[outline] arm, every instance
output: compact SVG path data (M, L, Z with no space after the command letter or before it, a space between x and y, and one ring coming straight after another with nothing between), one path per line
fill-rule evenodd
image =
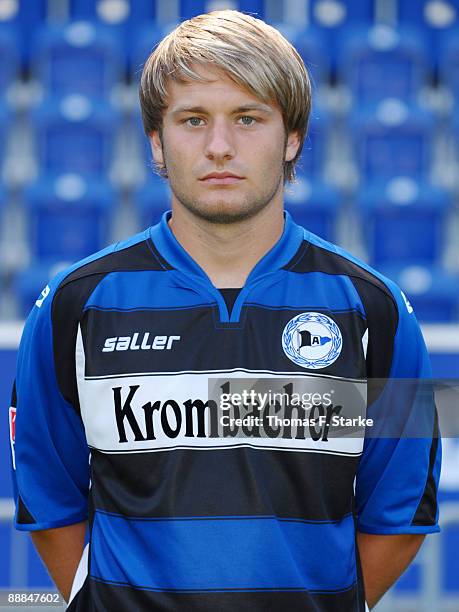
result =
M425 535L413 534L391 535L376 535L358 532L357 540L364 582L366 599L371 609L407 568L416 555L424 539Z
M67 603L69 599L72 585L80 559L83 552L87 522L86 521L64 527L36 531L31 533L34 544L42 560L46 566L58 589L62 594Z

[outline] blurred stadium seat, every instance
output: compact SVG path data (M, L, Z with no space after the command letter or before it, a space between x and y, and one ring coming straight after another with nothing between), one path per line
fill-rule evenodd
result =
M385 98L397 98L408 102L415 101L422 87L426 85L430 67L425 48L420 37L410 31L399 31L384 25L376 25L370 28L355 29L349 30L343 41L342 52L338 61L338 79L349 86L355 100L360 104L373 103Z
M457 321L459 314L459 276L449 273L439 266L412 265L410 266L382 266L381 271L398 284L405 293L414 310L418 320L428 323L439 322L447 323Z
M97 97L107 96L116 84L120 82L123 75L123 60L119 41L106 28L88 21L79 21L63 26L50 26L41 30L34 44L32 72L44 87L46 96L61 96L74 93L80 93L88 96Z
M119 127L119 116L116 110L107 103L76 94L57 99L52 99L45 102L32 113L35 121L37 153L39 166L42 171L48 173L76 172L101 176L109 171L117 128Z
M355 147L356 159L361 179L366 182L376 179L387 178L401 175L416 178L428 176L431 169L433 140L435 123L434 117L426 111L416 105L408 105L402 100L394 98L387 98L379 103L376 107L359 109L351 116L350 125Z
M18 305L21 318L27 317L39 296L41 292L50 280L60 271L72 263L70 259L67 260L58 262L53 261L41 262L37 262L30 268L25 269L16 274L13 281L14 289L18 299Z
M163 212L170 208L170 202L171 196L168 182L157 175L153 174L149 174L145 183L135 194L135 205L138 218L138 222L141 228L146 228L158 222Z
M459 103L459 27L458 27L444 39L441 49L439 63L439 75L440 83L448 88L454 98L456 105Z
M107 244L110 226L109 214L116 204L113 190L110 185L101 180L89 180L78 174L64 174L59 176L43 178L28 188L25 194L25 206L27 211L29 235L29 245L34 259L53 261L65 260L76 261L100 249Z
M418 182L409 177L400 176L385 182L374 182L362 192L357 204L362 216L364 237L371 261L376 267L389 264L404 265L416 263L434 264L440 261L444 247L447 216L452 207L451 196L445 191L424 182Z
M437 65L444 38L455 28L459 27L459 4L458 0L420 0L412 1L398 0L396 3L398 25L406 25L417 28L422 31L426 40L425 44L432 59L433 64Z
M13 116L11 111L8 106L0 101L0 172L3 167L4 160L7 149L8 140L10 131L11 123Z
M29 57L31 40L35 31L45 23L47 16L48 4L48 0L35 0L31 1L23 0L3 0L0 4L0 30L11 32L15 39L16 48L23 60L27 63Z
M333 118L324 108L313 106L311 113L309 128L304 143L303 149L297 165L297 173L309 177L321 178L324 172L329 150L329 141Z
M306 4L308 12L307 19L307 23L319 30L326 46L327 52L326 54L331 62L332 68L334 68L338 60L341 50L343 33L349 28L366 25L368 26L373 23L375 14L375 2L369 0L365 2L358 2L351 0L312 0Z
M9 86L20 76L20 55L15 36L13 30L3 29L0 26L0 91L4 94Z
M290 26L291 27L284 26L279 28L284 35L295 47L301 56L310 74L314 86L319 86L329 81L331 72L329 55L325 51L325 44L319 30L311 28L300 29Z
M287 186L284 193L284 200L286 208L291 214L294 220L305 227L313 233L318 235L326 240L332 241L336 240L336 228L337 216L340 205L340 194L330 185L321 181L311 181L301 175L295 184Z

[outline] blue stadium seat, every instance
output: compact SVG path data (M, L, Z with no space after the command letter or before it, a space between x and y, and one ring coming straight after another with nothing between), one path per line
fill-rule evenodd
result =
M6 151L8 140L9 134L9 130L12 118L10 109L6 105L0 101L0 169L2 168Z
M158 222L163 212L171 208L170 202L171 198L170 188L167 181L152 173L148 177L145 183L135 194L134 199L140 227L143 229L152 225Z
M429 65L426 50L420 37L411 31L403 30L399 31L384 25L379 25L369 28L348 31L338 63L338 74L341 81L349 86L356 102L360 104L368 104L386 98L398 98L408 101L415 101L420 89L426 84L429 73Z
M310 122L301 155L297 165L297 173L306 177L313 178L321 178L323 174L328 155L330 134L332 126L332 117L322 108L316 109L313 107L310 118Z
M426 47L429 51L432 62L436 65L439 58L445 37L456 28L459 26L459 0L419 0L413 1L399 0L396 4L398 9L397 20L398 24L417 28L421 30L426 40Z
M424 182L417 182L408 177L398 177L389 181L372 183L361 195L358 204L362 217L364 235L371 261L376 267L389 264L404 265L417 263L432 264L438 261L442 257L445 235L445 229L447 217L452 205L451 197L449 193Z
M35 42L33 53L33 73L41 82L49 96L77 93L95 97L103 97L108 95L112 89L123 77L124 60L119 41L107 28L87 21L78 21L62 26L51 26L41 30Z
M434 118L424 110L414 105L407 105L404 101L393 98L389 98L382 101L374 108L367 108L351 116L350 125L351 133L354 140L356 159L361 179L368 181L401 175L416 178L428 175L432 159L432 143L435 124Z
M79 174L64 174L57 176L43 178L28 188L25 193L25 203L28 218L29 242L32 254L36 258L51 261L67 260L76 261L106 246L109 239L109 213L115 203L113 189L102 180L88 180Z
M141 10L146 10L148 4L154 11L156 2L153 0L70 0L70 15L72 19L85 19L116 26L126 24L136 6L139 5Z
M364 2L358 2L354 0L310 0L307 4L308 8L307 23L320 31L326 44L327 54L330 58L333 70L341 52L341 40L344 32L353 27L359 26L370 25L373 23L375 15L375 0L367 0Z
M155 47L169 31L171 27L162 27L158 25L139 26L139 27L130 47L128 55L129 71L134 82L140 82L140 79L143 67L147 59Z
M18 316L25 319L43 290L52 278L59 272L73 262L69 259L58 262L54 261L33 261L27 268L20 271L13 277L13 291L16 298L18 309Z
M47 16L48 4L48 0L34 0L30 1L22 0L9 0L1 2L0 19L0 29L10 31L15 38L16 47L24 62L27 63L31 49L30 44L34 34L45 23Z
M437 266L432 267L419 265L411 266L393 266L385 267L380 271L396 282L404 292L413 308L418 320L428 323L448 323L457 322L459 318L459 276L452 274Z
M76 172L85 174L102 175L108 171L112 155L116 131L119 124L119 116L116 110L107 104L79 95L72 95L59 99L47 101L34 111L33 116L35 123L38 158L40 169L48 173Z
M9 86L20 76L20 56L13 29L0 28L0 90L3 96Z
M211 1L201 0L180 0L180 20L187 19L214 9L216 3ZM237 9L243 12L255 14L256 17L263 18L264 16L264 0L238 0L231 4Z
M294 27L281 24L276 24L276 26L298 51L304 61L312 80L313 86L318 86L329 81L330 76L330 58L324 41L320 31L316 28L299 29Z
M319 181L312 181L300 176L295 184L287 186L284 193L284 200L286 209L290 212L294 220L308 230L327 240L336 241L336 223L340 200L338 192L329 184Z
M439 75L440 83L446 86L452 94L457 105L459 102L459 28L456 28L451 35L445 37L441 48L439 62Z

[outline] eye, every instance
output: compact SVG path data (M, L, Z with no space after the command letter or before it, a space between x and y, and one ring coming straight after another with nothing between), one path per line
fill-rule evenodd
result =
M198 127L202 125L202 119L198 117L191 117L187 119L186 118L185 123L192 127Z
M257 120L253 117L249 116L241 116L239 119L240 122L245 126L251 126L255 124Z

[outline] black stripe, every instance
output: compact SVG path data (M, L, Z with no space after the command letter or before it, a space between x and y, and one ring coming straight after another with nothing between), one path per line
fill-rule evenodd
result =
M237 327L215 329L215 307L201 307L191 309L120 312L114 311L88 309L85 314L82 327L86 356L85 375L90 377L124 373L177 372L189 370L206 370L243 368L251 370L270 370L274 372L306 372L305 368L289 359L282 348L282 337L285 326L296 314L301 314L302 310L274 310L245 306L243 320ZM320 374L351 378L365 378L365 364L360 340L367 325L360 314L354 311L335 313L327 311L340 328L343 340L341 354L335 362L320 370ZM154 336L180 336L180 340L174 342L170 350L130 350L102 352L106 339L114 337L132 337L134 332L138 333L138 344L144 336L147 332L150 342Z
M430 526L436 524L437 506L437 492L436 481L433 472L435 465L438 449L440 435L439 430L437 410L435 410L433 433L433 437L430 450L429 459L429 466L428 475L424 491L411 524L415 526Z
M68 608L69 612L125 612L133 610L140 612L166 611L171 612L181 611L188 612L335 612L359 612L364 610L364 602L360 600L357 585L352 585L349 589L338 592L278 591L274 590L264 591L181 593L173 592L154 592L130 587L104 583L93 579L88 579L79 594Z
M16 380L13 381L11 396L11 407L17 407L17 395L16 384Z
M239 516L267 515L312 521L337 521L352 512L353 482L359 458L299 452L240 448L236 449L198 451L178 450L172 452L140 453L125 455L110 455L93 450L91 459L92 481L91 497L96 509L132 517Z
M29 511L23 501L20 495L18 495L17 504L17 523L23 525L36 524L36 520Z

